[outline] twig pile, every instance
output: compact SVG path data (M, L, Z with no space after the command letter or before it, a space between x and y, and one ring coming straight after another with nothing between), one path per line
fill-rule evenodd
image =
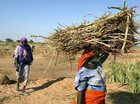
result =
M53 47L56 47L57 51L62 52L73 54L75 54L84 49L92 48L98 47L104 50L105 51L113 53L127 52L132 46L134 46L137 41L135 38L134 34L137 33L137 28L134 24L134 20L133 19L135 11L135 8L133 7L129 9L128 8L124 8L118 13L114 15L105 15L91 23L82 23L82 24L78 26L72 25L74 26L68 27L58 28L54 34L47 38Z

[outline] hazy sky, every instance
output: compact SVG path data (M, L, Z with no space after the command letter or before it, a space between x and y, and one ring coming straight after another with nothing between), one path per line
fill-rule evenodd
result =
M5 38L11 38L14 40L16 40L22 37L26 37L30 39L32 39L29 35L35 34L39 35L48 36L48 34L53 32L53 29L56 29L59 23L63 25L69 26L73 24L80 24L85 19L89 21L94 20L96 15L98 17L102 15L107 11L108 11L107 7L112 6L122 6L123 4L123 0L0 0L0 40L5 40ZM126 0L127 2L128 7L134 6L138 6L137 11L137 13L140 13L140 0ZM88 15L89 14L93 14L88 16L84 18L84 16ZM140 16L136 18L139 20Z

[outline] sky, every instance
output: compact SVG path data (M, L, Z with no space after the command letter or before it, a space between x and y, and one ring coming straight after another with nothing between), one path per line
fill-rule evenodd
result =
M123 0L0 0L0 40L5 40L6 38L10 38L14 40L18 40L22 37L27 37L29 41L31 39L35 41L41 41L43 40L39 38L35 39L30 37L30 35L41 35L47 37L49 34L54 32L54 29L58 29L56 28L59 27L59 24L66 26L70 26L73 24L79 24L83 22L85 20L89 21L93 21L98 17L102 16L105 12L110 11L114 13L118 11L113 10L109 10L108 7L113 6L123 6ZM140 0L126 0L127 6L129 7L133 6L137 6L136 13L139 14L140 12ZM135 19L140 20L140 16L139 16Z

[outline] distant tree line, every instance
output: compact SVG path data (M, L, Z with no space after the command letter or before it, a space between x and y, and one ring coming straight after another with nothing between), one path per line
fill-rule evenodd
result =
M18 40L14 41L14 40L10 38L6 38L5 41L0 40L0 42L12 43L13 42L20 42L20 40ZM34 41L30 39L28 42L30 43L34 43Z

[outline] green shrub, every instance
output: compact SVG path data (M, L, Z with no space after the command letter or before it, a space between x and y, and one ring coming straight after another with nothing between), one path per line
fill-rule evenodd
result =
M107 77L107 81L111 83L118 82L124 84L128 84L130 87L132 92L135 93L140 93L140 62L135 62L137 63L129 63L125 64L119 63L112 63L111 66L111 70L112 71L108 72Z

